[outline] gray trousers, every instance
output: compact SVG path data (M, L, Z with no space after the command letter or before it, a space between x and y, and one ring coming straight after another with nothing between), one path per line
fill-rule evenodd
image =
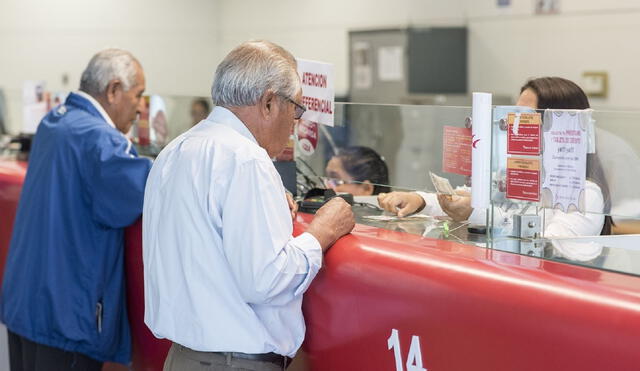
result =
M175 343L173 343L165 361L163 371L238 371L242 370L259 371L283 371L283 367L270 362L235 358L219 353L195 351Z

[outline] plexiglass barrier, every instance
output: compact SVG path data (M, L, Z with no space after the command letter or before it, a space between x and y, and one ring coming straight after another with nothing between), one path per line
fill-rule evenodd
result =
M335 103L335 125L331 127L302 121L295 127L292 139L297 175L297 197L301 197L312 188L330 188L355 194L355 212L359 223L387 229L482 246L510 252L632 274L640 274L640 235L632 234L640 231L640 189L636 186L640 179L640 137L634 129L640 122L640 112L577 111L537 111L525 107L497 106L492 108L491 179L491 203L487 210L474 210L467 221L454 221L437 206L400 219L378 208L375 194L382 191L436 192L430 173L446 178L463 194L470 184L471 164L471 107L424 106ZM189 129L195 120L192 116L195 97L163 97L168 127L167 141ZM381 168L362 164L368 152L361 152L363 147L375 151L387 165L387 178L374 175ZM341 158L337 170L335 157ZM435 195L429 201L438 203ZM488 225L485 231L482 227L486 220Z
M522 107L497 107L493 108L492 139L491 204L488 210L490 218L490 246L501 250L559 260L571 263L640 275L640 236L633 233L640 233L640 190L636 185L640 178L640 136L636 135L634 129L640 121L640 113L585 110L533 110Z
M356 195L354 208L358 223L435 238L446 239L522 254L632 274L640 274L640 233L640 203L640 137L635 129L640 122L640 112L574 111L538 111L523 107L497 106L492 109L491 167L490 180L491 201L486 210L473 210L468 219L455 221L441 210L430 173L448 179L458 194L452 197L464 200L470 186L472 137L471 132L471 107L459 107L336 103L334 127L301 121L294 129L291 142L295 164L297 197L302 198L311 188L331 188ZM210 99L185 96L150 96L147 110L130 135L140 153L153 157L172 139L189 129L208 113L201 99L210 105ZM376 193L390 191L425 192L431 203L421 212L400 218L381 210L377 205ZM375 151L388 169L386 177L381 175L381 166L366 164L371 154L362 148Z

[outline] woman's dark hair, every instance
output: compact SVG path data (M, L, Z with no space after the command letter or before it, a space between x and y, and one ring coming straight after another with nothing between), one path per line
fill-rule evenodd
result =
M537 109L576 109L581 110L590 108L590 104L586 95L582 89L572 81L558 77L543 77L529 80L521 87L521 93L528 89L532 90L537 95ZM596 154L587 154L587 172L586 177L590 179L600 187L604 201L604 213L609 213L611 208L611 202L610 193L602 166ZM610 235L613 223L611 217L607 215L600 235Z
M374 185L373 195L390 191L390 186L383 186L389 183L388 169L385 162L377 152L370 148L362 146L352 146L341 149L336 156L340 159L344 170L356 181L360 182L369 181Z

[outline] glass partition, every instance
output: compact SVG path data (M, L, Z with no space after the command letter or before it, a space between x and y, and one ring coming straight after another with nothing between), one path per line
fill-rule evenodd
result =
M640 121L640 112L582 111L537 111L525 107L497 106L493 108L491 159L491 205L485 212L479 209L474 220L455 222L439 208L401 218L382 211L377 204L375 193L393 191L437 193L429 173L446 178L456 190L468 190L470 185L471 135L470 123L471 107L460 107L335 103L335 126L314 125L307 122L299 123L292 138L296 167L297 196L300 200L312 188L334 188L339 192L346 186L370 184L366 195L357 194L363 189L346 188L355 195L354 209L358 223L435 238L445 239L575 264L633 274L640 274L640 201L637 183L640 179L640 136L633 130ZM380 155L388 169L388 178L375 181L361 175L336 172L328 163L338 154L355 146L370 148ZM168 126L168 141L192 127L192 107L197 97L164 97ZM583 150L584 167L574 166L564 175L553 174L550 167L564 168L566 163L547 163L553 151L567 157L580 157L578 150ZM513 130L516 115L519 119L518 130L530 137L519 141L509 141L509 130ZM576 194L557 191L574 183L582 190ZM567 197L575 202L558 202L548 184L556 184L555 196ZM539 134L529 132L535 120L539 120ZM581 146L563 145L576 139L584 142ZM531 135L538 140L539 148L532 147ZM485 234L480 226L486 219L489 223ZM610 227L609 235L601 235L603 227Z
M343 190L354 194L354 209L359 223L429 237L452 240L512 252L631 274L640 274L640 137L635 129L640 122L640 112L582 111L536 111L525 107L493 106L490 185L491 201L486 210L474 210L467 220L455 222L440 207L431 173L450 182L454 190L462 199L471 185L471 107L461 107L335 103L335 126L314 125L303 121L297 125L291 143L294 156L289 159L296 173L294 188L300 200L313 188ZM211 107L211 99L189 96L157 96L149 98L149 109L132 131L131 136L140 153L153 157L172 139L189 129L198 121L197 102L203 100ZM376 193L391 191L421 192L430 198L431 206L420 212L401 218L382 211L378 206ZM371 171L352 164L338 172L330 162L338 155L354 147L367 147L380 155L388 170L387 178L372 175ZM161 110L164 121L154 121ZM351 152L351 157L363 156L363 152Z
M490 246L501 250L559 260L570 263L640 275L640 234L640 195L637 183L640 179L640 138L633 129L640 123L640 113L584 110L533 110L521 107L498 106L493 109L492 137L491 206L488 211L490 218Z
M395 190L407 190L434 191L428 172L443 174L443 137L445 128L452 128L464 130L470 138L470 130L466 126L471 115L471 107L420 106L336 103L335 108L335 127L318 125L318 146L312 151L302 151L298 140L296 148L296 158L299 168L312 174L314 178L328 176L325 171L328 161L346 147L361 146L375 150L384 160L389 170L388 181L381 185L391 187ZM452 184L463 185L467 182L467 176L452 173L447 176ZM470 163L468 169L470 176ZM470 150L468 160L470 162Z

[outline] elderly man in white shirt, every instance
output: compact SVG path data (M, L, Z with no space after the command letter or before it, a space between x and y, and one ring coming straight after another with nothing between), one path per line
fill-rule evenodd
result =
M301 88L294 57L281 47L266 41L245 42L232 51L217 68L212 89L212 97L216 107L207 118L171 142L159 155L152 168L145 191L143 227L143 249L145 284L145 323L157 337L170 339L174 343L165 362L165 370L228 370L232 369L265 370L283 370L304 339L305 326L301 308L302 296L321 267L323 253L340 237L350 232L355 224L350 206L340 198L333 199L318 211L306 233L293 239L291 212L282 182L270 159L283 150L293 126L305 110L300 104Z

